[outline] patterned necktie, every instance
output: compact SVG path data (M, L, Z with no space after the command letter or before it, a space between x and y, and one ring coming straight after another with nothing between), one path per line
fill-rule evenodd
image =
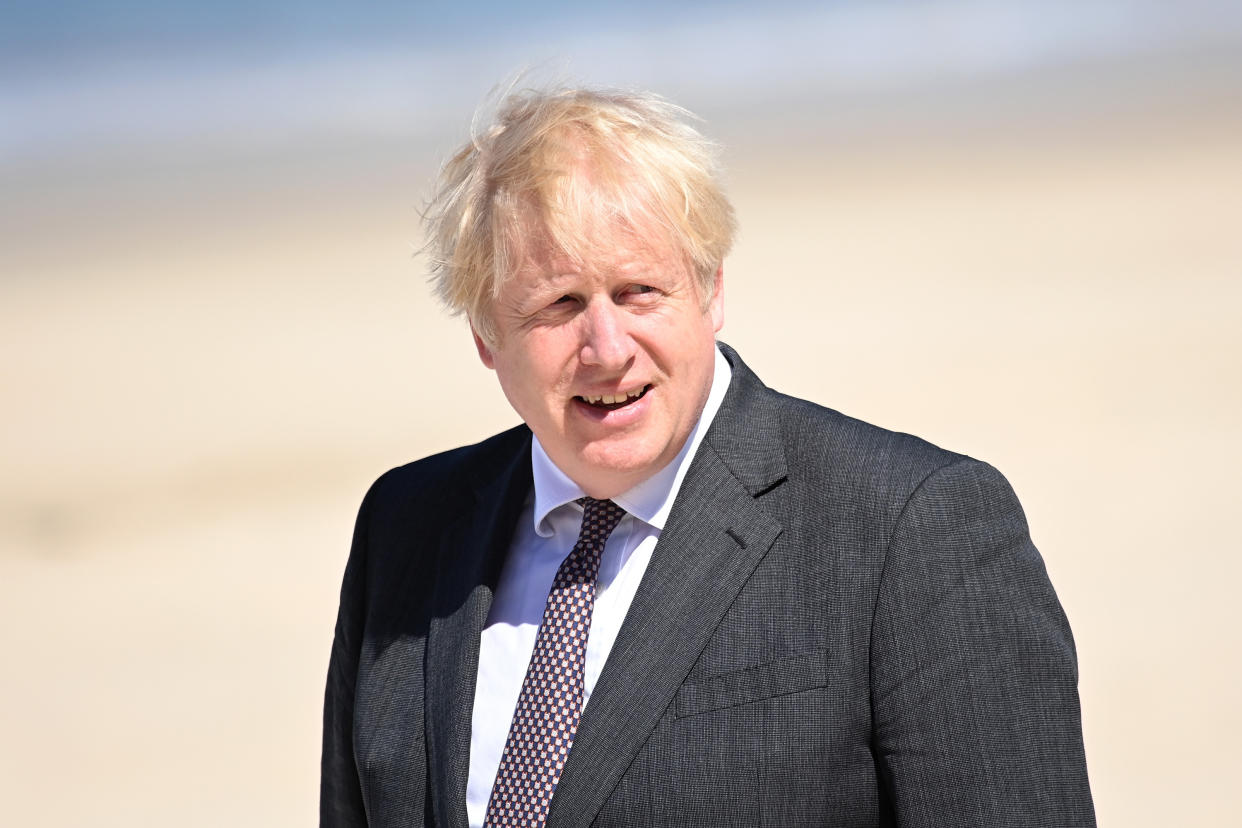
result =
M576 501L584 506L582 526L576 544L561 564L553 581L489 801L484 828L542 828L548 809L575 735L583 705L585 655L595 594L595 582L606 540L626 512L611 501L585 497Z

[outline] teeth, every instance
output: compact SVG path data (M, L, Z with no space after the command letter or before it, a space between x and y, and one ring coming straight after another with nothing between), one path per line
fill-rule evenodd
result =
M581 395L581 399L585 400L588 404L601 404L609 405L623 402L629 399L633 399L641 396L646 386L639 387L616 395L611 394L597 395Z

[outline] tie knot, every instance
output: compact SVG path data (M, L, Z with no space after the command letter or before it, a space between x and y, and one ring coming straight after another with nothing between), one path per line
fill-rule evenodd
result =
M589 497L583 497L575 501L583 506L584 511L580 537L600 537L607 538L626 513L624 509L609 499L600 500Z

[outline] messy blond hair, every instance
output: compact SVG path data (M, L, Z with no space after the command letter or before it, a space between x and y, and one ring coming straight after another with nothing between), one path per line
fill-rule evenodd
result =
M717 147L689 124L694 115L651 93L564 89L553 91L525 90L503 98L490 124L473 129L473 138L444 165L424 219L435 293L453 313L465 313L484 341L495 342L490 308L504 281L540 250L551 250L578 263L589 263L616 245L618 231L642 238L680 253L698 280L704 307L714 292L716 274L733 241L736 221L720 182Z

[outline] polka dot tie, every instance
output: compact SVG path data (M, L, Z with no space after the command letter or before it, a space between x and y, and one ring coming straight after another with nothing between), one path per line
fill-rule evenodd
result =
M572 743L583 707L585 655L595 594L595 583L606 540L626 512L611 501L585 497L578 500L585 510L578 540L556 572L489 801L484 828L541 828Z

